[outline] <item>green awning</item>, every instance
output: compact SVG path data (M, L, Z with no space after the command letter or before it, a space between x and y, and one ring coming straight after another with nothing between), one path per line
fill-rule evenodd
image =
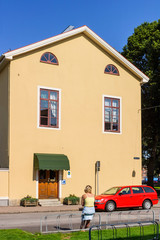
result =
M69 161L67 156L62 154L47 154L35 153L34 156L34 167L35 169L44 170L70 170L70 168Z

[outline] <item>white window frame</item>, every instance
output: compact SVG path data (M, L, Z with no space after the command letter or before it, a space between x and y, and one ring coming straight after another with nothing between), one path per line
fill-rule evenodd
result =
M102 98L102 133L107 134L122 134L122 97L108 95L104 95L103 93ZM105 97L110 98L112 98L119 99L120 103L120 130L119 132L115 132L105 131L104 126L104 101Z
M60 130L61 128L61 89L48 87L44 86L38 86L38 95L37 93L38 98L37 115L37 128L44 129L56 130ZM44 127L40 126L40 89L43 89L41 88L48 90L58 91L59 93L59 109L58 116L59 122L59 126L55 128L51 127Z

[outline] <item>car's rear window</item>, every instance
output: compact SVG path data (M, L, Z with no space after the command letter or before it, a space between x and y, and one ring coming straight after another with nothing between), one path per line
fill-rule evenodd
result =
M151 193L155 191L151 188L149 187L143 187L145 192L147 193Z
M144 192L142 187L132 187L132 190L134 194L141 193L143 193Z

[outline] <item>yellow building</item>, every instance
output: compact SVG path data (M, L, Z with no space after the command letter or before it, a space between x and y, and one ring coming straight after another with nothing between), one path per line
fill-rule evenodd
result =
M62 199L70 194L81 196L86 183L92 185L94 194L100 193L112 186L118 185L141 184L141 85L148 81L148 77L139 70L120 54L86 26L78 28L24 47L5 53L0 57L0 111L1 115L0 122L0 205L18 205L21 198L27 195L41 199ZM100 161L100 171L95 171L95 163Z

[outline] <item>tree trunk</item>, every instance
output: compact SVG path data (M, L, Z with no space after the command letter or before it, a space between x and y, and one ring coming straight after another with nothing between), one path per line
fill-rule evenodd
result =
M147 167L148 171L147 176L148 174L148 185L154 187L153 176L154 178L154 171L156 159L157 148L158 142L158 136L156 133L154 140L154 145L152 149L152 154L150 159L149 160L148 166Z
M148 166L147 167L148 171L147 176L148 174L148 181L147 185L152 186L153 188L154 184L153 181L154 171L154 167L155 163L154 165L154 160L152 156L149 160Z

